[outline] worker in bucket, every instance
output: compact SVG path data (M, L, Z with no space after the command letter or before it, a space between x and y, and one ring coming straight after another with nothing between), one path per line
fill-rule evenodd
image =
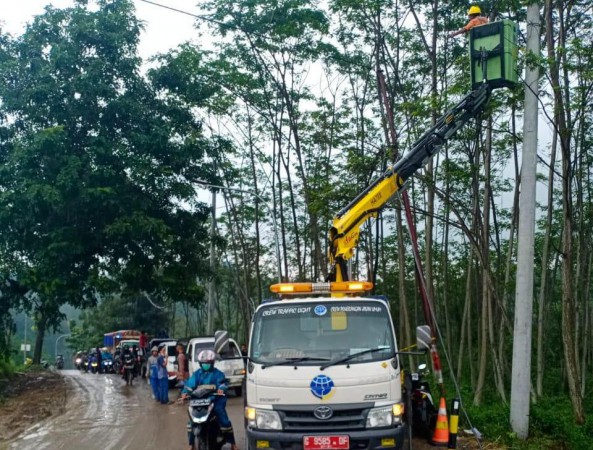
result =
M458 35L467 33L473 28L488 23L488 18L481 15L481 10L479 6L474 5L469 8L468 13L469 22L462 28L456 31L450 33L448 36L450 38L454 37Z

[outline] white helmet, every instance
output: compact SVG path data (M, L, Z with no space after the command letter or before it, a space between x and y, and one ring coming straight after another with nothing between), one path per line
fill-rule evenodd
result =
M215 353L211 350L206 349L208 350L202 350L198 355L197 359L200 364L205 363L214 364L216 357Z

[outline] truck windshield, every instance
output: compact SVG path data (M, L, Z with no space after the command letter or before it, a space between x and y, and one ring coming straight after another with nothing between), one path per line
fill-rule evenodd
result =
M393 330L388 309L384 303L372 300L364 301L325 301L320 299L319 303L294 303L265 306L258 310L255 318L249 357L255 362L271 366L280 364L311 365L319 365L320 361L333 364L355 364L390 359L396 350L394 345Z

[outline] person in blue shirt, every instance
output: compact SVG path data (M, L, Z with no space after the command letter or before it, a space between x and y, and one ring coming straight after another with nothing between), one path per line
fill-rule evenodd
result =
M167 351L166 346L161 346L159 350L159 355L157 358L157 364L158 372L157 372L159 391L159 399L162 404L169 404L168 390L169 390L168 378L167 363Z
M214 406L213 411L217 418L222 433L227 443L231 444L231 450L238 450L235 440L231 422L226 411L226 392L228 389L224 373L214 367L216 356L212 350L203 350L199 354L197 359L201 367L193 373L189 379L185 381L182 393L182 399L187 399L189 390L187 388L194 390L201 385L215 385L217 389L217 395L214 401ZM195 437L192 431L191 424L188 420L188 437L190 450L193 448Z

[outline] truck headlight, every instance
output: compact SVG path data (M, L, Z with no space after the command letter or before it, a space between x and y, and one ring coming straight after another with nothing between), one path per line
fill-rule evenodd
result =
M244 368L242 369L235 369L233 373L235 375L245 375L245 370Z
M247 407L245 409L245 416L248 422L248 426L256 429L267 430L282 430L282 426L279 414L275 411L258 409Z
M390 406L375 408L371 409L367 417L366 427L371 428L386 427L395 425L401 423L401 417L403 413L403 405L399 404L395 404Z

